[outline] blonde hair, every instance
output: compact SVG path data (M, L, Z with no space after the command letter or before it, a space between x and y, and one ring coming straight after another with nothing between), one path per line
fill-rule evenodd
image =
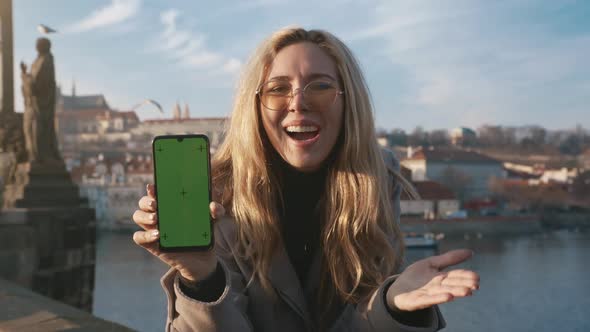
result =
M254 92L265 79L274 58L285 46L309 41L324 50L335 62L344 92L344 117L342 131L332 154L334 158L327 172L325 191L322 201L324 227L321 238L325 270L332 282L335 291L343 301L357 303L367 296L387 277L396 272L403 255L403 244L390 200L391 194L389 172L401 180L399 172L386 169L376 138L370 96L362 73L351 51L339 39L326 31L289 28L276 32L259 47L245 67L238 88L226 138L213 159L213 183L217 189L215 198L222 203L236 220L238 231L237 252L251 261L254 273L253 278L258 278L264 289L272 291L267 277L272 256L281 241L279 214L281 189L276 170L271 164L273 149L268 140L261 122L259 103Z

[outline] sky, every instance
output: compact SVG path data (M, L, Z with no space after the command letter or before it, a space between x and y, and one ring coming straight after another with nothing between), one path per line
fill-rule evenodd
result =
M23 110L17 67L20 61L31 63L36 56L35 41L40 35L36 27L40 22L59 31L50 36L56 63L56 78L65 94L70 94L74 80L77 95L104 94L112 109L127 110L148 97L164 106L164 116L147 106L138 109L139 119L170 118L175 103L188 104L193 117L224 117L230 114L233 96L241 68L257 45L278 28L294 25L327 30L340 38L350 47L360 63L372 95L377 128L387 129L399 128L410 131L419 126L425 129L449 129L461 126L476 128L485 124L513 126L538 125L551 129L567 129L580 125L590 129L590 1L470 0L438 1L358 0L291 1L283 0L218 1L184 0L162 1L150 0L51 0L13 0L15 87L16 110Z

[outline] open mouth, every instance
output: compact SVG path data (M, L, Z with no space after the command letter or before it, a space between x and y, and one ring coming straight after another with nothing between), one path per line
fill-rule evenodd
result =
M313 139L319 135L319 128L315 126L289 126L284 129L288 135L295 140L302 141Z

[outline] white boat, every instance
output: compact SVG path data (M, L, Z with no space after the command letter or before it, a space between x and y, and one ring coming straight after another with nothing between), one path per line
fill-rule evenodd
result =
M440 233L439 234L435 234L431 232L425 233L404 233L404 240L406 248L432 248L437 247L440 240L444 238L444 234Z

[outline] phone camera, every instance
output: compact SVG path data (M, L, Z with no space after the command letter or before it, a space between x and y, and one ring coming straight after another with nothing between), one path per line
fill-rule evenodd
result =
M183 140L183 138L177 138L178 143L179 142L182 142Z

